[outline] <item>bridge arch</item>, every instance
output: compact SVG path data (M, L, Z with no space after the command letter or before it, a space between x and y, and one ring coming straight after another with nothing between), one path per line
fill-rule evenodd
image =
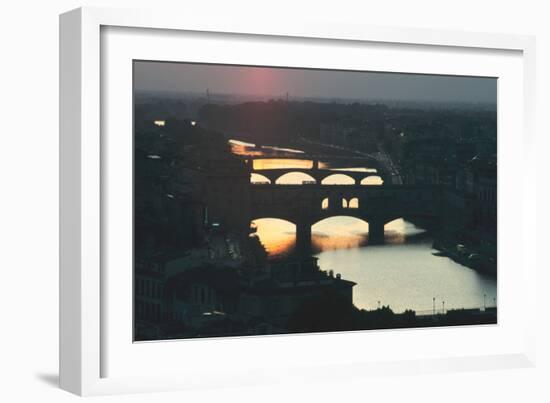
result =
M340 228L335 232L333 230L333 236L338 236L340 230L340 233L349 233L351 228L353 233L360 234L365 234L368 240L367 244L374 245L383 244L385 239L385 225L388 221L388 219L383 217L372 217L364 216L354 209L348 209L337 214L321 216L312 222L311 226L312 230L317 232L320 231L330 236L329 230L323 229L323 224L328 224L329 220L340 218L347 218L340 224Z
M361 180L360 183L362 185L383 185L384 181L382 177L378 175L369 175Z
M304 172L296 171L290 171L292 172L287 172L281 175L274 180L275 184L296 184L313 183L317 183L314 177Z
M264 215L260 216L256 216L250 220L251 224L254 223L257 225L267 220L274 221L276 221L281 227L283 223L287 223L290 224L294 226L296 225L296 221L294 218L290 217L283 216L277 215Z
M356 197L351 197L348 203L348 208L353 209L359 208L359 199Z
M404 220L404 218L402 217L390 217L392 218L388 218L384 224L384 225L389 227L397 225L401 225Z
M262 217L251 220L251 226L255 226L255 233L250 236L257 236L259 240L267 252L268 256L278 256L285 255L291 252L295 247L297 236L297 225L293 222L286 218L268 217Z
M346 214L344 211L343 213L321 217L315 220L314 221L311 225L314 226L325 223L330 220L343 218L349 221L353 220L354 221L360 220L363 224L369 225L369 223L368 219L354 214Z
M255 173L251 173L250 179L250 183L257 184L271 184L271 180L267 177L261 174Z
M426 222L426 226L436 223L440 220L443 213L442 196L441 188L437 186L402 185L381 187L370 186L250 186L251 202L250 208L252 217L270 217L289 220L296 225L296 238L301 240L300 245L304 245L304 250L310 242L310 227L316 222L326 218L343 215L359 218L369 222L369 244L385 242L384 229L386 224L399 217L403 218L408 221L414 217L415 222ZM342 198L346 198L347 208L342 207ZM266 173L265 177L272 178L271 174ZM357 198L357 209L355 202L354 198Z
M321 184L326 185L355 185L356 182L354 178L348 175L339 173L335 173L327 176L322 179Z
M328 195L321 199L321 210L326 212L333 211L339 211L343 209L358 209L360 205L360 199L354 193L346 194L348 192L342 192L344 193Z

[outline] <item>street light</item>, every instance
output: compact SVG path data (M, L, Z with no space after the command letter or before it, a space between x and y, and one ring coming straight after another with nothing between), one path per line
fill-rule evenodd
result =
M445 301L442 301L442 313L445 314Z
M378 305L378 309L380 309L380 301L379 300L377 301Z
M433 315L435 315L435 297L433 297Z

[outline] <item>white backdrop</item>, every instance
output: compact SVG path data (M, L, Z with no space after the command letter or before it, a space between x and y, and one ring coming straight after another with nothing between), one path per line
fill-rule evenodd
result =
M549 110L550 34L544 2L526 0L505 6L501 1L464 1L456 2L428 1L344 1L333 2L284 0L265 2L239 0L198 2L125 0L104 2L59 0L47 2L31 0L4 2L1 8L2 61L0 65L1 134L4 141L0 163L3 196L0 200L2 271L0 286L2 328L0 342L1 400L9 402L24 401L55 402L76 401L75 397L56 388L57 372L58 214L58 14L81 5L96 5L120 7L159 7L179 5L185 13L232 15L244 13L252 18L270 18L285 22L309 14L329 20L347 20L371 24L531 34L537 35L539 85L537 94L539 143L539 183L548 182L543 174L550 171L544 150L550 136L545 120ZM538 347L539 365L536 369L398 377L356 378L346 383L295 385L288 389L270 387L95 398L119 402L188 401L261 401L270 402L310 400L325 402L346 399L381 401L463 402L468 399L476 402L493 401L548 401L550 394L546 386L550 371L549 327L545 323L550 307L547 298L538 298L541 322ZM539 252L545 248L543 229L548 222L548 213L539 210L540 225L538 231ZM547 272L540 272L540 294L544 293L550 281ZM538 206L549 204L547 188L540 188Z

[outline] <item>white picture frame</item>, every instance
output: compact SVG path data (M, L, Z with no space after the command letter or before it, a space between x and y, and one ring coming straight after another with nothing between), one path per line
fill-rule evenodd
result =
M438 65L430 51L448 52L451 58L462 58L461 52L469 52L475 57L498 57L510 54L509 70L503 70L511 92L519 98L503 103L506 113L518 112L518 116L499 122L499 140L506 148L499 147L499 155L518 149L526 172L535 172L534 100L535 82L535 41L531 36L361 26L305 20L300 24L282 26L275 21L246 21L235 18L222 20L144 10L124 10L83 7L60 16L60 384L62 388L80 395L123 393L279 382L292 382L294 376L316 380L328 379L327 369L332 369L330 378L386 373L391 375L414 373L533 366L535 361L535 326L534 317L536 269L534 242L521 242L514 251L499 247L499 262L507 261L520 267L517 273L499 277L499 282L514 283L523 302L522 320L505 291L501 302L501 283L499 287L499 326L476 329L457 328L421 330L364 332L237 338L132 344L127 335L131 330L118 326L132 301L125 297L113 302L112 291L125 278L110 276L110 250L105 227L111 240L127 231L128 220L110 224L113 216L105 213L110 207L111 176L116 176L109 151L116 147L123 151L126 143L113 141L112 115L122 110L120 133L128 133L128 100L132 93L125 93L123 84L113 93L115 79L124 76L133 47L121 42L143 30L140 45L152 52L146 58L164 57L162 51L153 51L155 41L166 41L160 48L167 49L185 33L192 33L195 39L216 33L215 41L247 38L259 43L270 41L284 47L289 39L304 46L316 41L337 51L341 47L371 45L380 47L395 46L398 53L408 46L425 53L434 62L431 72L452 74L455 70L447 64ZM522 193L514 195L511 189L499 187L499 195L515 197L502 207L499 201L499 228L504 212L517 208L519 216L508 227L524 240L528 232L535 233L534 175L513 178L521 183ZM433 352L420 348L417 355L406 355L397 347L391 356L378 356L372 351L343 360L329 353L320 358L315 349L320 345L347 346L378 343L380 353L387 353L383 343L401 343L408 338L433 341ZM437 344L437 340L450 337L467 341L478 337L488 342L477 347L469 345L454 349ZM213 349L221 355L220 364L213 367L203 354ZM267 349L273 355L261 372L257 356ZM114 48L127 59L112 65L104 58L115 57L108 50ZM136 361L153 366L157 374L136 370ZM267 64L268 57L256 52L247 59ZM512 165L504 163L499 175L514 176ZM518 129L523 135L513 139L510 134L500 137L508 128ZM166 357L184 352L188 359L175 362ZM485 349L491 339L504 340L490 351ZM211 56L212 62L231 61L227 55ZM510 315L501 324L500 313L508 304ZM230 368L222 364L231 360L243 361ZM107 41L102 35L111 29L115 36ZM292 351L292 355L276 360L282 351ZM123 158L120 164L128 166L128 160Z

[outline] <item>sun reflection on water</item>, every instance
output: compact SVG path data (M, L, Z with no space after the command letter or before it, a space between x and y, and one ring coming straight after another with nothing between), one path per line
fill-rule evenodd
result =
M294 224L284 220L272 218L263 218L254 220L253 223L257 228L256 233L266 250L269 257L274 257L285 256L291 253L295 246L296 232L296 228Z
M368 245L368 238L369 226L367 222L353 217L343 216L337 216L322 220L312 226L312 246L314 251L318 252L339 249L347 249L360 247ZM295 249L296 235L296 228L294 224L284 220L272 218L261 218L253 221L257 228L257 235L267 251L269 257L276 257L287 256ZM407 238L425 231L402 219L397 219L385 225L385 241L389 244L401 244L406 242Z
M313 160L291 159L284 159L268 158L263 159L255 159L253 162L253 169L256 170L269 169L290 168L309 169L313 168Z

